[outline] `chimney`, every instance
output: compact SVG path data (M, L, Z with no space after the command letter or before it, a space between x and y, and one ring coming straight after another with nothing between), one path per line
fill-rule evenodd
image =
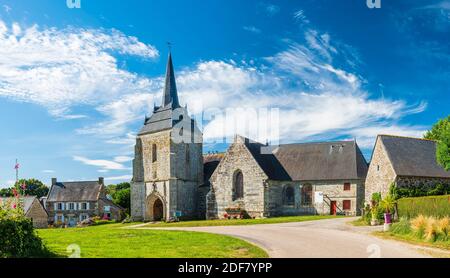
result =
M52 180L52 186L53 186L57 184L57 178L52 178L51 182Z
M98 182L100 183L98 184L104 185L104 178L103 177L99 177Z

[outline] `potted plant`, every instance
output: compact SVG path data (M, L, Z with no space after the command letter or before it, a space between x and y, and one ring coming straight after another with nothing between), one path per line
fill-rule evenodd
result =
M384 226L384 231L389 231L390 228L392 224L392 216L391 212L393 211L395 204L395 200L389 193L381 202L380 204L384 210L385 211L384 216L384 221L385 219Z

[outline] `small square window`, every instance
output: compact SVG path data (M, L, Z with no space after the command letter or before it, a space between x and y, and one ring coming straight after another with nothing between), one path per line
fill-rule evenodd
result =
M344 191L350 191L351 189L351 184L349 183L344 183Z
M62 203L58 203L57 205L57 209L60 210L62 210Z
M343 210L351 210L351 200L344 200L343 203Z
M82 203L81 206L82 211L83 210L87 210L87 203Z

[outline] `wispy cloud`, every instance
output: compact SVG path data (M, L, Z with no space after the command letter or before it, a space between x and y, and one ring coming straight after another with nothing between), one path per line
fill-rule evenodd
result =
M51 174L56 172L53 170L43 170L42 173Z
M257 34L261 33L261 30L257 28L254 26L245 26L242 28L246 31L251 32Z
M116 176L106 177L105 180L110 181L119 181L126 180L130 181L132 178L132 176L130 175L124 175L122 176Z
M273 16L279 13L280 11L280 7L274 4L264 4L266 14L272 17Z
M310 23L310 22L306 16L304 10L299 10L294 13L294 19L298 22L307 24Z
M71 115L70 110L73 106L86 104L93 105L102 105L112 99L132 93L145 92L151 85L147 79L122 69L118 65L118 60L112 54L131 55L147 59L158 57L158 52L153 46L142 43L137 38L128 36L116 30L72 28L61 29L51 28L41 28L36 25L29 27L22 27L17 22L8 27L4 22L0 20L0 96L6 97L19 101L35 103L46 107L53 116L71 119L83 117L83 115Z
M8 13L13 9L8 5L4 4L3 6L3 10L4 9L6 13Z
M74 156L72 160L80 162L86 165L98 167L103 169L104 170L126 170L127 168L122 164L115 161L105 160L95 160L87 158L80 156Z

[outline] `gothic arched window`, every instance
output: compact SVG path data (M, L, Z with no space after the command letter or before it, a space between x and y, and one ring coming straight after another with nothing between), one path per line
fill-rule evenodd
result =
M240 199L242 199L244 196L243 176L242 172L239 169L234 175L233 184L233 201Z
M301 202L302 206L311 206L312 204L313 199L312 190L312 185L310 184L306 184L302 186L302 200Z
M287 186L284 188L283 197L283 204L288 206L292 206L295 205L295 192L293 187L291 186Z
M154 144L152 146L152 162L156 162L157 160L157 146L158 145Z

